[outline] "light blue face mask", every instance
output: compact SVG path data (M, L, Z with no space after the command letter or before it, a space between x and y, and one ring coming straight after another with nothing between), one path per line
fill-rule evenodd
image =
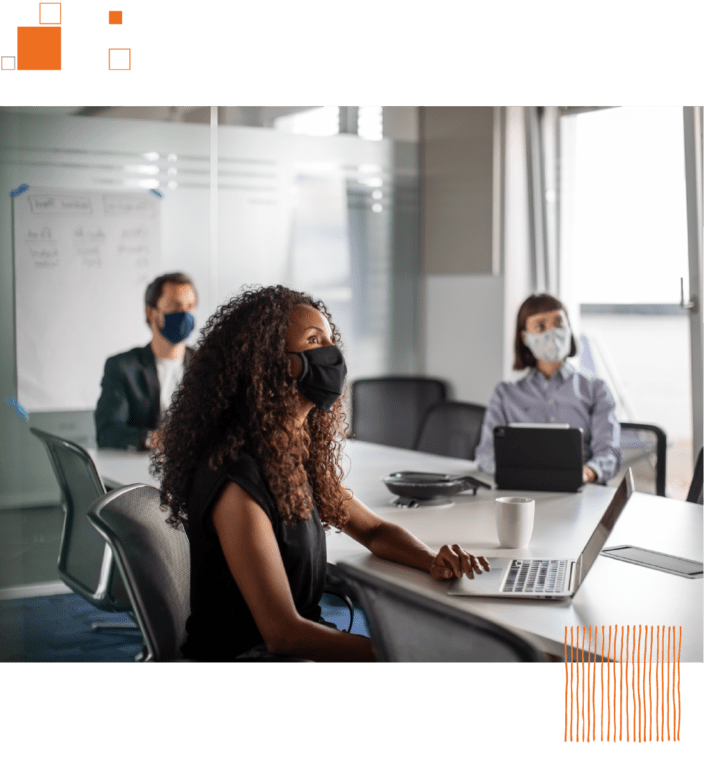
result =
M571 328L566 324L563 328L552 328L540 333L533 334L526 332L524 342L535 358L540 361L549 362L560 362L566 359L570 352L571 336Z
M161 335L173 344L177 344L183 341L193 330L195 326L195 318L191 313L185 312L177 312L164 315L164 326L159 329Z

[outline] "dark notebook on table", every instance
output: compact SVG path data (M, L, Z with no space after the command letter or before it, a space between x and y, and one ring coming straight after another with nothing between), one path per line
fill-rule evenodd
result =
M583 485L583 430L565 425L530 425L498 426L494 428L495 480L498 488L507 490L575 492Z

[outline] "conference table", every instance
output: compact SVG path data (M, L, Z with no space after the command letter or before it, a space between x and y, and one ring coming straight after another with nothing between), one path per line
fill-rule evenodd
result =
M349 440L345 448L345 485L381 518L401 525L436 550L443 544L458 544L473 554L488 557L578 557L613 495L616 488L590 484L577 493L503 491L480 488L475 496L468 492L454 496L449 503L436 506L401 507L394 504L396 498L381 481L384 476L402 470L472 475L493 485L491 477L478 472L474 462ZM348 563L413 591L506 626L537 645L544 652L563 657L566 626L569 652L570 628L604 626L671 626L682 627L681 662L702 662L702 578L689 579L599 555L574 599L543 601L447 595L449 582L436 582L427 573L378 558L348 536L332 529L327 536L328 563ZM633 545L697 561L702 561L702 505L636 492L629 501L605 546ZM495 498L507 495L524 495L535 499L535 519L532 537L525 550L500 548L495 525ZM103 449L90 451L102 477L112 486L139 483L157 484L148 472L149 454Z

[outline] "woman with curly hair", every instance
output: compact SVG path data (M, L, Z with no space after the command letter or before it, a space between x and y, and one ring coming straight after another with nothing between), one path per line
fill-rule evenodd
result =
M322 621L319 605L326 576L325 528L337 527L381 557L429 571L435 579L469 576L489 567L485 559L472 556L456 545L443 547L436 553L402 528L379 518L342 485L341 457L344 419L340 403L346 372L339 335L323 303L284 286L246 290L216 311L202 331L201 339L165 419L161 442L152 459L153 474L161 478L161 502L172 509L171 524L183 524L188 534L191 556L191 609L183 652L186 658L218 661L254 658L300 658L323 661L374 660L370 639L339 631Z

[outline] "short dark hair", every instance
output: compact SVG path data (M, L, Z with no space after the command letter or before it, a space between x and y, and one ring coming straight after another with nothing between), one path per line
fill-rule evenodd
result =
M535 293L530 296L522 303L517 315L514 348L515 355L513 369L518 371L530 367L534 367L537 362L535 357L522 340L521 334L526 328L527 319L531 316L539 313L557 310L563 310L569 322L567 310L560 300L551 294L543 293ZM572 332L569 357L576 355L576 344Z
M145 316L146 314L146 307L156 308L158 300L161 298L165 284L170 283L181 285L190 285L196 295L197 302L197 292L194 284L191 278L186 274L182 272L174 272L159 276L152 281L147 287L145 293ZM147 325L151 327L147 315L146 319Z

